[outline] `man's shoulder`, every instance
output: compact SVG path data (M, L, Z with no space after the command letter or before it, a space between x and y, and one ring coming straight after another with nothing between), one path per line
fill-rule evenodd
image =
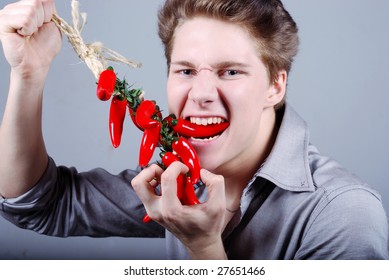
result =
M376 199L381 200L381 196L375 189L362 179L335 160L327 156L321 155L313 145L310 145L308 154L309 160L309 165L311 172L313 182L315 189L324 192L327 198L330 199L344 193L357 191L366 195L373 195Z

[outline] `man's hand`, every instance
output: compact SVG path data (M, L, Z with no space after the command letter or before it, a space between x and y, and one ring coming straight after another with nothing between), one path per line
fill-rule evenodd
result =
M139 197L142 201L150 218L162 225L176 236L185 245L193 259L225 259L226 257L221 237L222 232L224 228L225 212L226 205L224 179L222 176L213 174L207 170L201 169L201 178L203 182L208 188L209 197L207 201L198 205L188 206L182 205L177 196L177 183L176 178L181 174L185 174L189 171L185 165L179 162L174 162L164 172L158 165L152 165L144 170L136 177L132 181L132 185ZM162 194L161 196L155 194L154 189L160 181Z
M0 38L3 48L5 56L13 71L25 75L38 75L42 69L46 73L52 61L61 49L62 40L60 31L51 20L52 16L55 11L55 5L53 0L24 0L5 6L0 12Z

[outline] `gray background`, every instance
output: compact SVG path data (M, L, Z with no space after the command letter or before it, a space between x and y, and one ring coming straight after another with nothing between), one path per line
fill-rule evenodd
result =
M300 27L301 46L289 79L288 99L310 126L312 141L321 152L332 157L373 186L381 193L387 213L389 213L389 192L387 186L389 179L389 113L387 109L389 102L388 81L389 49L388 18L389 0L347 0L339 1L285 0L284 4ZM53 65L45 88L43 126L47 148L51 156L60 164L77 167L81 172L96 167L103 167L115 174L126 168L135 168L141 135L127 119L121 147L117 149L111 148L107 127L109 104L98 100L95 96L95 81L93 75L79 60L65 39L63 48ZM164 0L129 1L119 0L106 1L81 0L81 10L88 13L88 23L82 33L86 42L99 41L129 58L141 61L144 66L139 70L113 65L118 73L145 90L148 98L155 99L163 110L167 108L165 96L166 70L162 47L156 32L156 13ZM82 237L64 239L42 236L35 233L19 229L0 218L0 259L165 259L164 239L105 238L101 239ZM0 112L2 116L8 89L9 66L0 54ZM70 0L57 1L58 12L65 19L70 20ZM1 0L1 7L13 1Z

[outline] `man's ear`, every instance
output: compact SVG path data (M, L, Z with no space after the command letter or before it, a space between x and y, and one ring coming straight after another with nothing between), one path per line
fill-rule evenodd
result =
M266 99L268 107L269 106L274 106L282 101L286 93L287 78L288 76L286 70L282 70L278 72L278 74L277 78L271 85L270 83L268 95Z

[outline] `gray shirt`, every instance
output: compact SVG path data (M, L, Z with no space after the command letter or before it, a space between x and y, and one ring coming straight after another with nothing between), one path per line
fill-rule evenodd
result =
M281 122L276 142L268 158L261 166L244 190L241 200L241 207L228 225L222 237L226 237L239 223L257 190L252 183L259 176L274 183L276 187L247 225L230 243L229 257L237 259L388 259L388 222L379 194L356 176L350 173L333 160L320 154L309 140L309 134L306 124L288 104L279 113ZM15 225L44 234L64 237L69 236L86 236L101 237L112 236L135 237L165 237L168 257L174 259L188 259L188 253L178 239L155 222L145 224L141 222L146 211L129 183L138 171L126 170L115 176L100 168L84 172L78 172L74 167L70 168L59 166L50 158L47 170L37 184L29 191L19 197L10 199L0 198L0 213ZM202 188L197 190L200 200L206 199L206 190Z

